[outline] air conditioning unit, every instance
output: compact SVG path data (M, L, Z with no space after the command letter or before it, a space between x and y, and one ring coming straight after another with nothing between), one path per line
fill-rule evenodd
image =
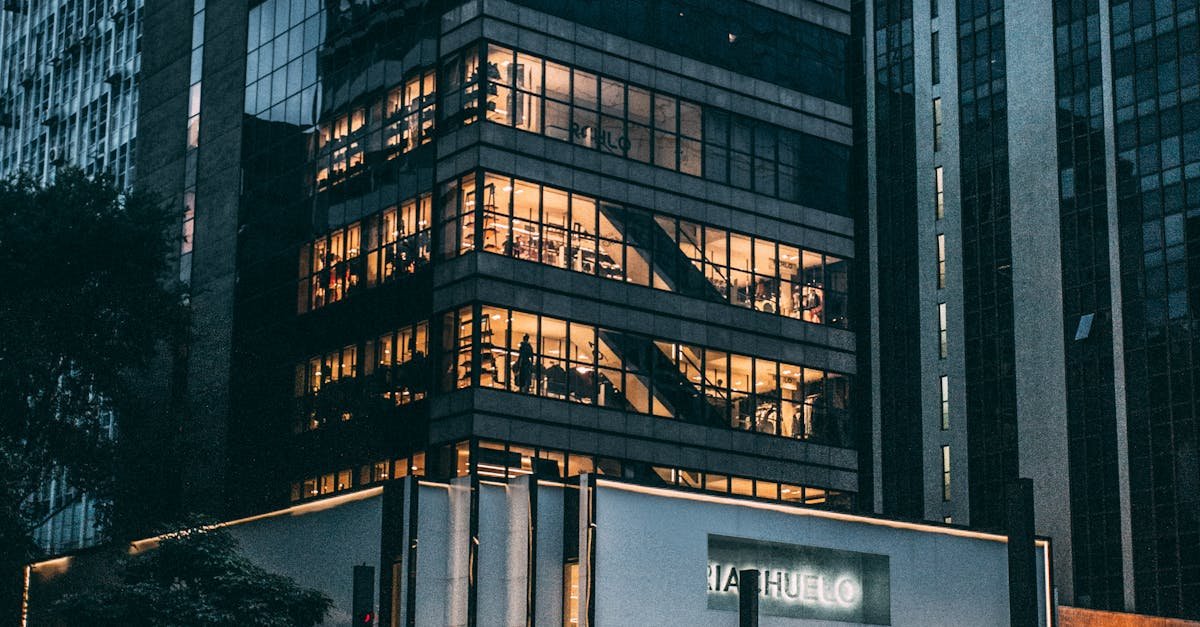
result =
M20 78L20 82L23 87L29 88L33 83L36 77L36 72L31 68L27 68L21 72Z
M52 165L59 166L63 165L66 161L61 150L57 148L51 148L49 151L49 161Z
M11 128L15 128L15 116L10 110L4 109L0 109L0 127Z

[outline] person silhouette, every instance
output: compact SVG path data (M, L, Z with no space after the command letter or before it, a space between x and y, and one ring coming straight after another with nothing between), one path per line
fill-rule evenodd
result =
M533 349L529 341L529 334L524 334L522 341L518 349L518 354L516 366L516 381L518 390L522 392L528 393L532 382L533 372Z

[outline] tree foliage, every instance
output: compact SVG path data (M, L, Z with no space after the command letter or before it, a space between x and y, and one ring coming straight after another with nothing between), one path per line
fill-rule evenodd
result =
M158 546L125 558L117 584L67 595L55 604L54 613L70 625L91 625L97 627L214 627L221 626L310 627L323 621L333 602L321 592L300 587L291 578L267 572L240 554L237 541L226 528L194 523L187 528L161 537Z
M35 555L29 534L54 511L35 495L55 474L64 472L73 486L104 498L114 489L117 455L107 427L109 412L129 411L136 393L129 372L145 366L180 319L179 295L169 280L170 218L155 199L141 194L120 195L107 177L90 178L77 170L63 169L52 184L44 186L26 176L0 181L0 338L0 564L20 563Z

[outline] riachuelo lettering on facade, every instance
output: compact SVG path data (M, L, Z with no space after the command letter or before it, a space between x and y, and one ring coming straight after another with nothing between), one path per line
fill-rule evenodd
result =
M851 575L834 575L803 570L776 570L748 567L760 571L760 596L797 604L847 609L855 607L862 602L862 590L860 582ZM747 567L739 567L731 564L709 563L708 568L708 591L738 595L739 578L738 571Z
M627 153L632 145L630 140L625 135L615 136L612 131L604 130L591 125L582 125L572 122L571 127L571 134L578 140L585 143L592 141L597 149L602 148L614 153L623 154Z

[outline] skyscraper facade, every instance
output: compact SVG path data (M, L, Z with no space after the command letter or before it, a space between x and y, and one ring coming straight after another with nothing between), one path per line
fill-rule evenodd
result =
M1193 303L1190 222L1200 188L1196 5L1171 2L1103 2L1004 3L997 0L880 2L866 6L868 30L871 149L870 231L879 244L870 269L879 330L873 341L879 394L873 406L882 430L883 511L982 527L1002 526L1004 485L1020 475L1035 480L1038 531L1055 537L1056 582L1064 603L1193 618L1200 616L1200 499L1191 354Z
M0 178L24 173L40 181L49 183L58 167L75 166L90 174L109 174L119 188L128 188L133 184L138 106L137 76L140 66L142 0L7 0L0 8ZM39 496L50 514L34 531L35 542L51 555L88 546L99 541L95 499L72 488L61 473L43 486ZM111 436L115 427L111 413L105 412L108 432Z

